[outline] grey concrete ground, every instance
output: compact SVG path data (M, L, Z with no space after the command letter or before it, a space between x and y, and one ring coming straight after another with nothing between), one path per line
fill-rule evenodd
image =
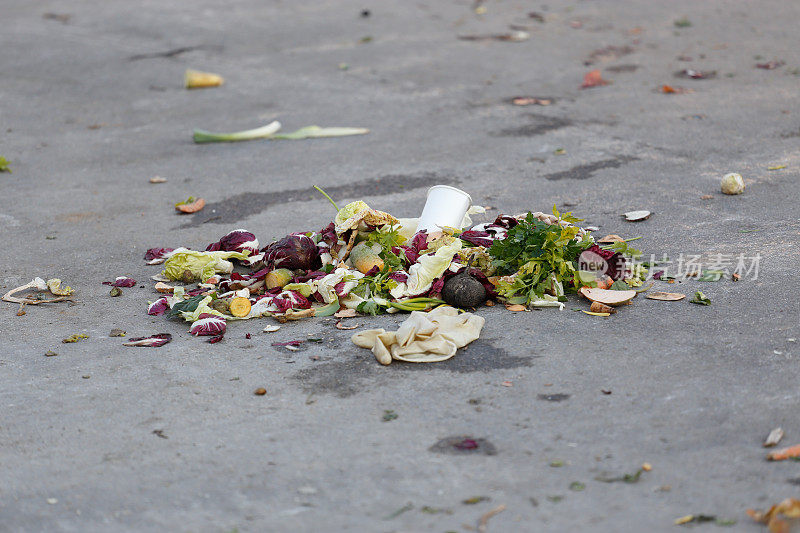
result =
M798 265L799 4L777 1L488 1L481 16L470 1L164 2L4 0L0 38L0 154L10 160L13 174L0 174L0 288L4 291L36 276L60 278L77 289L77 303L31 308L19 318L14 305L3 303L0 327L0 531L476 531L480 516L503 503L507 509L488 520L488 531L675 531L678 516L701 513L737 521L730 531L759 531L744 513L799 493L800 462L768 463L761 442L772 427L784 426L787 444L798 443ZM607 233L643 237L635 243L650 254L761 255L758 279L656 286L689 294L701 288L714 302L710 307L639 299L606 321L574 311L587 305L574 299L564 309L512 314L499 307L480 309L487 320L481 339L444 364L380 366L328 320L306 321L261 334L267 320L232 325L224 342L212 346L187 334L187 325L144 314L154 295L142 254L149 246L203 247L237 226L251 229L265 243L291 231L321 228L334 214L325 200L308 191L315 182L335 192L340 203L359 198L402 217L419 213L428 185L447 182L469 191L477 203L508 212L566 207ZM193 145L191 129L236 130L262 125L277 117L288 131L309 124L369 127L367 136L313 141ZM465 435L488 440L497 453L448 454L430 450L440 439ZM124 348L110 329L123 328L132 336L171 331L175 341L159 349ZM228 80L221 88L189 92L181 87L186 67L217 71ZM743 174L749 186L742 197L721 196L718 178L731 170ZM507 33L511 24L527 27L529 41L460 41L459 36ZM171 205L190 195L203 196L210 204L198 216L178 217ZM100 282L126 273L143 282L114 299ZM555 98L551 107L513 107L507 100L517 94ZM270 344L309 336L324 342L293 353ZM599 67L609 86L580 90L583 75ZM646 461L653 465L636 483L597 481L634 472ZM632 225L618 215L632 209L651 209L652 219ZM686 68L717 72L713 80L680 79L674 74ZM358 319L365 326L394 326L401 317ZM662 84L692 89L691 94L661 95ZM91 336L75 345L59 341L74 332ZM756 62L787 61L775 70L757 69ZM571 395L557 403L539 397L560 393ZM490 499L471 505L461 501L479 495ZM170 180L164 185L149 184L155 174ZM156 54L184 47L191 49L165 57ZM400 417L382 422L385 409Z

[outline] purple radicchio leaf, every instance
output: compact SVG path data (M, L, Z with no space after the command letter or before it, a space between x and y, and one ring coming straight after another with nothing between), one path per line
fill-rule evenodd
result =
M460 238L465 241L476 246L490 247L493 243L493 239L490 233L485 231L469 230L461 233Z
M147 310L148 315L159 316L164 314L169 308L167 297L162 297L157 300L149 305Z
M150 261L160 259L164 259L166 255L175 250L172 248L167 248L160 247L156 248L151 248L146 251L144 258L146 261Z
M159 333L148 337L132 338L127 342L123 343L124 346L156 347L162 346L168 343L172 340L172 335L168 333Z
M601 273L609 276L616 281L624 276L627 269L627 262L624 256L620 253L609 250L606 250L595 244L582 252L578 259L579 267L583 270L587 270Z
M213 344L222 341L224 337L224 334L220 334L209 338L207 341L209 344Z
M426 230L422 230L414 235L409 244L400 247L403 251L409 266L417 262L420 254L428 248L427 236L428 237Z
M102 282L102 284L107 285L114 287L132 287L136 284L136 280L132 278L126 277L118 277L112 282Z
M238 229L230 232L221 238L218 242L210 244L205 251L224 251L244 253L245 251L249 251L251 256L259 252L259 242L253 233L243 229Z
M510 229L518 225L519 221L515 217L501 214L496 219L493 224L506 229Z
M279 313L285 313L290 309L309 309L311 306L311 302L301 294L290 290L288 291L283 291L272 299L272 305L276 306Z
M266 263L274 269L280 268L310 270L319 267L320 263L319 256L319 252L316 243L309 237L301 233L294 233L268 245L264 250Z
M208 313L202 313L192 325L190 329L190 333L197 336L206 336L223 335L226 330L226 321L224 318Z
M399 269L398 271L394 271L388 274L388 278L398 282L399 283L405 283L408 278L408 273Z

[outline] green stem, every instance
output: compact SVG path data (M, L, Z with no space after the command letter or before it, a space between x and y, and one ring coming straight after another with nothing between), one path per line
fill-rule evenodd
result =
M629 242L637 240L643 237L644 236L638 236L633 238L627 239L625 239L624 242Z
M313 186L314 190L315 189L328 199L338 213L340 209L339 209L337 205L334 201L323 189L316 185Z

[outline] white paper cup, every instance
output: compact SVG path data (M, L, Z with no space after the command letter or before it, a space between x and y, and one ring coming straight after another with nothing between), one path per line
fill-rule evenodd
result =
M417 231L427 230L428 234L440 231L445 226L460 229L461 222L472 203L470 195L465 192L453 187L444 185L435 185L428 190L427 200L419 220Z

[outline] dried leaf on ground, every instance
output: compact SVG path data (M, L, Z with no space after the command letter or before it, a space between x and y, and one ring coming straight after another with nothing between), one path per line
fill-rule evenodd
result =
M686 295L679 293L673 293L658 291L647 293L646 298L649 299L664 301L678 301L684 299Z
M786 519L793 519L800 518L800 499L792 498L787 498L781 502L772 506L768 511L761 511L749 509L745 512L755 521L766 525L771 533L789 533L790 529L790 524Z
M609 234L598 240L599 241L596 242L601 244L605 243L624 242L624 240L621 236L614 234Z

